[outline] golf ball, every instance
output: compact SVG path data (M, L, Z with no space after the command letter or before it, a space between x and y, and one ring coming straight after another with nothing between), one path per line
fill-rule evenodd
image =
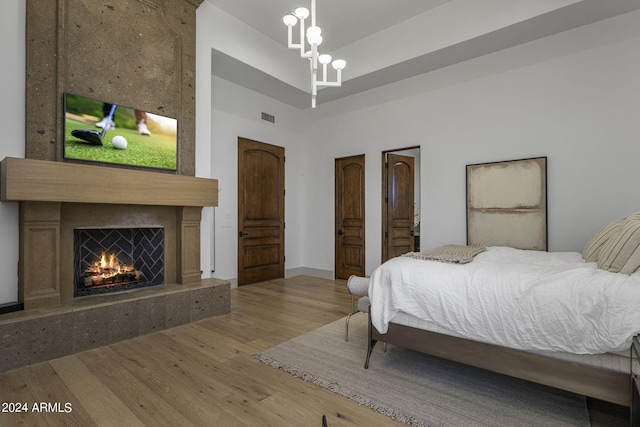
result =
M112 138L112 144L115 148L120 149L126 149L127 147L127 141L123 136L117 135Z

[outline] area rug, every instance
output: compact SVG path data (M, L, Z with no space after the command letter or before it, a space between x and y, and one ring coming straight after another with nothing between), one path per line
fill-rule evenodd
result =
M344 342L344 318L252 356L262 362L358 402L403 423L418 427L431 426L590 426L585 397L545 386L392 346L384 353L382 344L377 345L372 356L369 369L364 369L367 342L367 315L360 313L351 317L348 342Z

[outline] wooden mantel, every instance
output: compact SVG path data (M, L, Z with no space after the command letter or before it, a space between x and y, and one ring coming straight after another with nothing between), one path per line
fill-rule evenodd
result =
M211 179L147 171L95 166L62 162L7 157L1 161L0 190L0 201L24 201L47 202L126 204L139 205L182 206L202 207L207 206L218 206L218 183L216 179Z

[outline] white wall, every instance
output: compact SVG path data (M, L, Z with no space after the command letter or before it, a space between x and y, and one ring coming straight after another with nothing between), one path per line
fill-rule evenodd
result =
M3 65L0 69L0 91L3 95L0 99L0 126L3 130L2 142L0 144L0 159L7 157L24 157L25 151L25 39L26 4L23 0L4 0L2 4L2 13L0 13L0 32L2 36L2 51ZM0 265L0 304L16 302L18 298L18 203L2 202L0 206Z
M204 1L196 12L196 148L196 157L195 162L196 176L206 178L213 178L211 156L212 151L211 120L212 103L211 90L211 45L209 41L214 37L212 27L209 22L213 7L210 3ZM211 273L214 268L215 249L214 244L214 207L206 207L202 209L201 232L201 262L202 278L212 277Z
M211 160L213 176L219 180L219 205L215 210L215 272L212 277L227 279L237 279L237 241L238 237L237 216L238 193L237 180L237 138L242 137L284 147L286 159L285 166L285 223L285 268L290 269L304 266L302 256L303 252L302 229L304 222L301 199L304 188L303 162L307 148L302 132L306 122L302 111L215 77L212 79L213 109L211 119L213 147ZM275 116L275 124L261 119L262 111Z
M217 178L219 184L218 205L210 214L208 209L203 212L202 233L202 263L203 276L230 279L235 286L237 275L237 241L238 237L237 216L237 138L243 137L285 148L285 186L286 190L285 205L285 268L289 270L304 266L303 259L302 225L303 221L301 197L303 190L303 162L306 150L303 131L308 125L305 112L216 77L212 76L211 48L224 51L234 46L259 46L258 39L249 29L243 37L255 37L258 44L246 43L236 43L225 35L231 27L243 25L208 2L204 2L197 10L197 91L197 119L196 123L197 143L196 175ZM275 116L275 124L261 119L262 111ZM259 61L261 56L256 53L254 60Z
M304 215L315 227L304 226L304 241L315 243L305 247L303 265L323 269L333 269L333 240L329 238L333 225L333 158L365 152L366 164L366 207L367 273L371 272L380 261L380 151L415 145L421 146L421 247L426 248L449 243L462 244L466 243L465 196L465 164L543 156L548 156L548 209L549 249L553 251L582 250L590 234L607 222L640 209L640 119L640 12L634 12L553 36L321 106L317 110L325 117L315 120L306 134L311 143L306 154Z

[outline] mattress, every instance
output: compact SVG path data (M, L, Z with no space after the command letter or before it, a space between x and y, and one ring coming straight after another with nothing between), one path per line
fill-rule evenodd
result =
M372 323L380 333L386 333L389 321L396 321L397 313L404 313L429 324L436 332L517 349L582 354L599 354L628 351L632 338L640 332L640 272L629 275L598 270L596 263L585 262L580 253L527 251L504 247L489 247L486 251L477 255L472 262L461 265L401 257L394 258L379 266L371 275L369 290Z

